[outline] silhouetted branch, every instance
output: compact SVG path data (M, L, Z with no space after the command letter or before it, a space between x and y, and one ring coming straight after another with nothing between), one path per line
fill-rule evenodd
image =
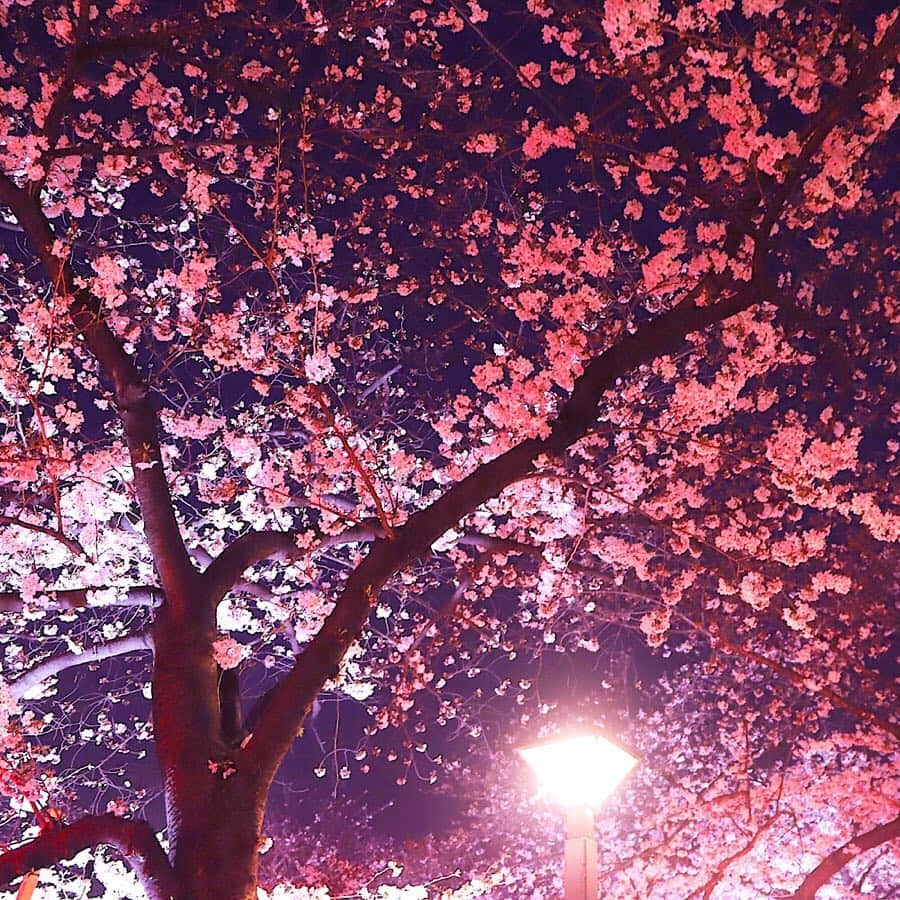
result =
M900 837L900 814L892 820L853 838L827 856L813 871L808 874L796 892L792 895L795 900L815 900L815 895L829 880L858 855Z

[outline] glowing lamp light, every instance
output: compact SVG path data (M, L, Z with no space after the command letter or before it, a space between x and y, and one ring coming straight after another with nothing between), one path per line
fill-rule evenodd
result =
M597 730L554 739L520 749L519 753L535 773L543 794L567 808L567 832L564 851L563 878L563 900L596 900L598 893L598 857L594 829L593 810L601 805L635 766L639 759Z
M543 793L552 800L566 807L584 807L597 808L604 802L637 763L637 758L620 746L598 732L559 738L520 749L519 753L535 773Z

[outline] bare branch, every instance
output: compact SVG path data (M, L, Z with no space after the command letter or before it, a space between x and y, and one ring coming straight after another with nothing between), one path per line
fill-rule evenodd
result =
M152 650L152 638L149 632L123 637L94 645L83 649L80 653L66 652L51 656L11 682L10 688L15 698L21 698L40 683L66 669L122 655Z
M853 838L827 856L813 871L808 874L796 892L792 895L795 900L815 900L816 893L822 887L838 872L860 854L900 837L900 814L893 820L875 827L864 833Z
M753 834L743 845L727 856L720 862L715 871L705 884L696 890L689 896L688 900L702 893L702 900L709 900L732 864L750 854L759 841L782 814L781 809L781 797L784 785L784 775L782 774L779 785L773 814L767 818L757 828Z
M237 590L261 600L267 601L272 600L274 596L271 590L263 584L258 584L242 578L238 578L228 590ZM208 567L216 558L204 548L198 546L191 548L190 552L195 561L204 566Z
M402 369L401 365L397 364L382 375L359 395L360 401L365 399L372 394L389 381L391 377Z
M103 845L112 846L126 858L140 879L149 900L171 900L176 894L175 878L166 856L148 823L142 820L128 820L112 815L87 816L72 824L46 831L33 841L0 855L0 884L5 884L35 869L50 867L73 857L83 850Z

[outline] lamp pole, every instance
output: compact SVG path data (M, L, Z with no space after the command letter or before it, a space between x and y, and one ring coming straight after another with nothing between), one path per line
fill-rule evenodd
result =
M564 891L564 900L597 900L598 892L598 849L594 834L594 818L592 808L585 806L569 807L567 814L567 837L565 842L563 879Z

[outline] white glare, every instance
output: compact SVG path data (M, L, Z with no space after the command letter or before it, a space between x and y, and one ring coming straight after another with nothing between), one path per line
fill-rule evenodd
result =
M561 805L599 807L636 764L637 759L621 747L598 734L588 734L559 739L521 749L520 753L535 772L543 793Z

